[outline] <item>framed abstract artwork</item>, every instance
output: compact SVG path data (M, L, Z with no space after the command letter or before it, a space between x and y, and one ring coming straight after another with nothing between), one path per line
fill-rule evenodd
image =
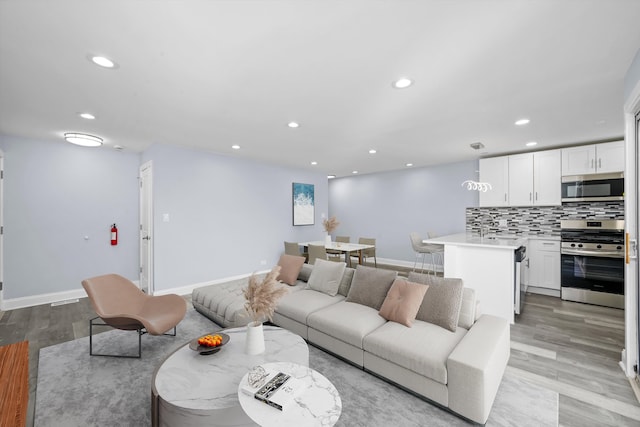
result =
M304 225L314 225L315 212L314 191L314 184L293 183L292 188L293 222L293 226Z

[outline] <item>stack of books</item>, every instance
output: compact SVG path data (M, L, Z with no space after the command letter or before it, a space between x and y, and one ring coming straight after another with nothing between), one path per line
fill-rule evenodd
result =
M247 381L241 386L242 392L262 402L279 410L283 410L298 397L299 397L307 386L304 382L285 373L268 370L265 370L267 374L264 381L255 387L251 386Z

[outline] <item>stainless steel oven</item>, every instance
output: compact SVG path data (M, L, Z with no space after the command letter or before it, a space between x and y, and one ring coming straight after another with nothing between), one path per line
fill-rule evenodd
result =
M624 308L624 220L561 220L561 293L562 299L619 308Z
M624 199L624 182L623 173L610 173L606 174L591 174L585 175L563 176L561 181L561 202L607 201L616 201Z

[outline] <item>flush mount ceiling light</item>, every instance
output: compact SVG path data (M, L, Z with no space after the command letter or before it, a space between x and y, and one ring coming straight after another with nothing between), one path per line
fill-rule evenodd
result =
M406 88L412 85L413 83L412 79L406 78L401 78L392 83L394 88L401 89Z
M519 126L528 124L530 121L529 119L523 118L524 119L520 119L515 122L516 123L514 124Z
M369 152L369 154L376 154L377 152L377 150L375 149L370 149Z
M80 146L89 147L97 147L103 145L103 139L99 137L91 135L79 133L65 133L64 137L66 141Z
M317 161L311 161L311 165L317 165L318 164Z
M328 179L332 179L336 178L336 175L328 175L327 177Z
M470 147L474 149L474 150L478 150L484 148L485 146L480 142L476 142L471 144L470 143Z
M359 171L356 170L352 171L352 174L358 174L358 172Z
M95 115L94 115L90 113L79 113L79 116L82 118L89 120L94 120L96 118Z
M407 167L411 167L414 165L411 163L406 163L405 167L406 166Z
M235 150L239 150L240 148L240 146L236 144L237 145L232 145L231 148Z
M288 127L293 128L297 128L299 127L299 123L295 122L292 121L287 124Z
M103 56L94 55L90 55L89 57L91 61L95 64L104 68L107 68L112 69L117 68L117 66L115 62L110 59Z
M531 147L537 145L537 142L535 141L529 141L531 142L527 142L525 145L529 147Z

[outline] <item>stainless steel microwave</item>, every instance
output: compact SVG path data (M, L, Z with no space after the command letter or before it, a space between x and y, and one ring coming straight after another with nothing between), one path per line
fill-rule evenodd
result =
M606 201L613 201L624 200L624 177L622 172L618 173L594 174L583 175L563 176L561 185L562 187L562 202Z

